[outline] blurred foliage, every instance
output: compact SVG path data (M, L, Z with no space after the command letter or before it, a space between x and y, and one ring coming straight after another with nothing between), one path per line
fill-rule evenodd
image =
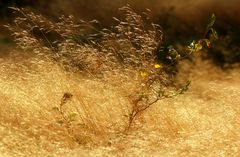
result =
M38 2L38 0L33 1L35 0L0 0L0 17L4 17L6 18L11 15L9 14L11 13L9 9L7 8L10 7L14 6L18 7L22 7L31 6L33 7L36 2Z
M173 45L177 51L181 52L178 45L185 45L191 43L194 39L201 38L209 38L209 31L214 34L211 30L205 31L206 29L204 23L209 24L207 27L211 27L212 24L205 20L207 15L208 17L211 12L217 11L217 21L215 25L216 30L219 36L219 40L213 43L215 47L214 49L210 49L207 53L203 54L203 59L211 59L218 65L222 67L226 67L232 64L240 62L239 52L240 34L239 24L236 19L229 16L225 10L218 10L214 8L207 8L208 6L203 7L201 15L191 17L191 11L188 15L187 11L182 11L186 13L187 19L193 19L193 22L180 18L179 12L175 7L170 5L169 7L163 7L154 13L154 18L157 19L157 24L161 25L164 33L163 39L165 44L158 48L161 54L158 58L167 64L172 62L171 61L170 57L174 57L174 51L169 51L169 45ZM10 6L25 7L31 8L34 10L55 20L59 19L59 16L63 14L67 15L71 14L78 18L88 19L96 18L100 21L99 28L108 26L108 28L111 27L112 23L117 23L110 16L114 16L118 17L122 14L116 11L118 7L123 5L127 1L119 0L113 2L109 0L94 0L96 1L76 0L63 1L55 0L0 0L0 16L7 18L11 16L9 9L6 9ZM77 40L81 40L87 43L89 38L101 39L101 34L95 37L82 35L77 37ZM136 10L141 10L142 5L138 4L136 0L134 2ZM47 38L56 38L54 34L50 34ZM160 2L153 1L152 4L157 4L161 6ZM148 6L150 5L146 2L142 2ZM199 36L199 34L203 34L203 36ZM234 12L233 8L232 12Z
M205 42L210 49L205 53L202 54L203 59L211 59L215 63L221 67L231 67L232 64L240 62L240 50L239 52L240 44L239 46L240 40L240 30L237 21L231 21L231 19L227 19L219 15L216 22L216 17L217 16L213 15L208 22L206 28L204 28L204 25L198 23L205 23L200 20L198 21L197 25L190 22L187 22L180 18L177 14L174 7L167 8L169 9L164 9L162 13L158 18L160 23L163 28L165 35L165 39L166 45L183 45L188 43L194 40L195 38L201 38L201 36L199 37L198 34L204 34L203 38L209 39L210 41L214 40L214 41L211 46L204 40L199 42ZM172 55L168 53L161 56L159 56L161 60L165 60L165 62L169 62L168 59L164 58L165 56ZM193 45L198 49L201 49L202 44L199 44L194 41ZM214 28L215 26L216 31L211 28L215 22ZM214 39L218 38L218 40L215 40ZM211 48L213 46L215 48Z

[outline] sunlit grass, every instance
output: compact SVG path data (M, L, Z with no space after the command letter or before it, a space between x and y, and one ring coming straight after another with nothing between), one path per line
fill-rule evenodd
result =
M95 41L98 37L92 39L92 34L86 35L83 28L93 29L91 24L83 21L76 25L72 16L62 18L60 23L54 23L39 15L32 13L26 14L24 9L12 8L25 18L16 18L16 27L8 26L13 32L20 49L11 52L7 57L1 58L0 63L0 130L0 154L6 156L155 156L239 156L239 118L240 109L238 104L240 91L239 82L239 69L235 69L224 72L213 66L210 62L200 60L198 55L193 58L191 63L186 60L176 64L182 57L172 46L168 47L170 66L158 61L157 54L163 43L161 27L153 24L146 26L142 17L134 12L129 6L121 8L126 14L126 18L122 21L115 18L118 23L112 30L103 29L101 33L101 41ZM185 50L188 56L198 51L203 50L203 46L209 46L212 41L207 39L201 39L193 42ZM47 38L48 32L54 32L62 38L54 42ZM212 27L215 21L214 15L207 31L215 32ZM179 86L190 79L193 85L188 84L180 88ZM81 40L82 36L87 37L86 41ZM173 69L178 70L175 75ZM167 69L172 65L172 69Z
M123 129L127 122L126 114L128 113L129 107L127 99L118 91L114 87L103 82L87 79L83 77L67 73L60 68L49 61L30 57L25 61L21 59L17 61L17 56L1 59L1 77L0 81L1 87L1 108L0 112L1 116L1 135L1 154L4 156L40 156L44 155L57 156L80 156L132 156L147 155L157 156L161 155L166 156L239 156L239 150L239 98L240 90L238 77L240 70L236 69L226 74L214 68L208 63L201 62L200 67L190 73L193 82L191 88L185 95L169 100L164 100L153 106L138 118L138 120L132 129L126 134L122 134ZM77 113L69 125L61 121L62 117L53 108L60 104L62 96L65 92L69 92L74 96L63 106L66 114ZM211 75L206 75L211 71ZM36 59L42 62L36 62ZM28 67L24 66L32 65Z

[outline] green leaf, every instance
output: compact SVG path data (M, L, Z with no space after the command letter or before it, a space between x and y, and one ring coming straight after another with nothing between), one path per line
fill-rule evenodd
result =
M212 28L211 30L212 32L211 38L213 38L211 40L213 41L218 39L218 35L215 29Z
M215 14L212 14L210 18L209 22L207 26L207 31L209 31L213 26L216 20L216 18Z
M193 40L190 45L190 47L194 48L195 46L195 40Z
M174 48L171 44L169 47L168 45L168 51L170 55L170 57L174 59L178 59L179 55L178 51L175 49Z

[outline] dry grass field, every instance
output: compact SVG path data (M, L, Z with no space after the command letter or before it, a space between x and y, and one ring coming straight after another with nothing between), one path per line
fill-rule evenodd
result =
M114 10L124 3L120 0L115 3L107 1L97 1L99 6L102 10L93 15L95 7L89 7L82 10L82 16L86 18L98 18L112 27L107 29L99 28L98 23L84 21L76 22L72 16L62 18L57 22L23 9L12 8L18 15L8 28L12 33L11 37L0 36L0 148L0 157L39 157L44 156L55 157L150 157L240 157L240 66L237 58L234 62L226 62L239 54L239 48L238 39L232 34L236 33L229 26L240 23L236 17L238 12L236 8L237 1L232 1L219 3L215 0L209 1L179 1L161 2L154 0L139 3L137 0L129 2L134 9L128 6L122 7L123 15L112 24L108 17L116 15ZM218 26L229 20L235 21L223 27L228 29L226 35L219 33L219 38L215 41L214 29L215 15L206 29L212 33L210 37L204 37L196 40L188 39L182 43L178 41L167 47L163 35L175 35L177 26L166 30L155 24L145 22L142 14L137 14L134 10L140 11L144 8L149 8L153 11L150 17L156 22L159 6L170 6L174 5L177 18L181 21L205 28L205 23L200 26L212 12L214 7L217 17L216 25ZM57 8L50 16L54 17L61 13L78 15L76 5L72 8L66 7L69 2L64 0L64 5L60 5L60 1L50 0L48 8L54 4L62 6ZM217 66L211 57L205 57L216 48L221 52L233 52L225 56L224 61L220 60L221 66ZM83 1L73 1L75 4L88 5ZM162 61L158 58L159 53L165 53ZM181 32L180 39L184 40L184 32ZM190 85L184 85L188 80L192 81ZM189 41L188 46L182 44ZM7 40L14 39L14 43ZM239 26L234 26L237 31ZM179 38L174 36L174 41ZM38 4L44 6L44 2ZM112 7L107 8L107 4Z
M182 63L184 67L179 77L190 77L192 84L189 90L185 94L172 99L160 101L144 113L141 118L133 129L127 133L122 134L122 129L126 122L125 116L130 108L127 99L117 90L112 86L95 80L91 80L78 76L67 74L60 68L50 62L31 57L22 60L21 56L16 55L8 58L1 59L0 64L1 75L0 82L1 87L0 94L1 99L0 120L1 127L0 138L0 154L5 157L24 156L102 156L213 156L239 157L240 153L240 136L239 131L240 115L239 98L240 90L239 69L230 70L226 72L223 72L206 61L199 61L198 66L190 70L187 63ZM65 92L71 92L74 97L65 104L64 108L68 114L75 113L73 117L73 121L70 126L60 122L61 117L53 108L59 105L62 97Z

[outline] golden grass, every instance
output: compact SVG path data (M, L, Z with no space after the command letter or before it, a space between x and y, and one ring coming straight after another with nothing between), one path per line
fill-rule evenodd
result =
M15 54L0 60L0 70L1 74L0 79L0 98L1 103L0 110L0 152L1 156L117 156L227 156L236 157L240 155L239 112L240 114L239 99L240 90L239 81L239 69L235 69L226 73L219 70L207 62L200 62L196 68L191 70L187 70L189 64L183 63L182 75L179 74L180 79L187 76L185 72L189 72L189 76L193 83L189 91L185 94L172 99L160 101L148 110L138 118L135 125L127 134L123 134L123 130L128 121L125 115L127 114L130 106L124 94L113 86L104 82L97 80L86 78L80 75L65 72L57 65L48 60L33 56L23 57L22 54ZM62 96L65 92L69 92L74 96L63 106L64 112L68 115L74 114L71 123L65 123L59 113L53 109L60 104Z
M238 96L240 91L238 75L239 69L235 69L226 73L214 67L208 62L196 60L193 69L193 63L182 62L179 72L176 78L167 72L168 66L158 62L157 57L158 50L163 44L162 31L158 25L151 24L147 26L142 17L134 12L128 5L120 9L125 12L126 16L122 21L115 18L118 23L112 30L103 29L100 33L102 37L99 41L92 39L85 28L94 29L89 22L81 21L77 24L72 16L62 18L60 22L54 23L41 16L30 12L26 14L25 9L11 8L22 15L15 20L16 27L8 26L12 31L18 46L23 49L17 52L13 52L0 60L0 99L1 103L0 110L0 153L4 156L160 156L239 156L239 100ZM175 97L175 85L188 79L192 80L192 87L183 95ZM172 65L181 57L173 48L168 50L173 53L171 57ZM48 39L49 32L55 33L62 39L55 42ZM86 42L82 41L80 37L86 37ZM139 113L132 119L134 113ZM140 75L146 73L145 77Z

